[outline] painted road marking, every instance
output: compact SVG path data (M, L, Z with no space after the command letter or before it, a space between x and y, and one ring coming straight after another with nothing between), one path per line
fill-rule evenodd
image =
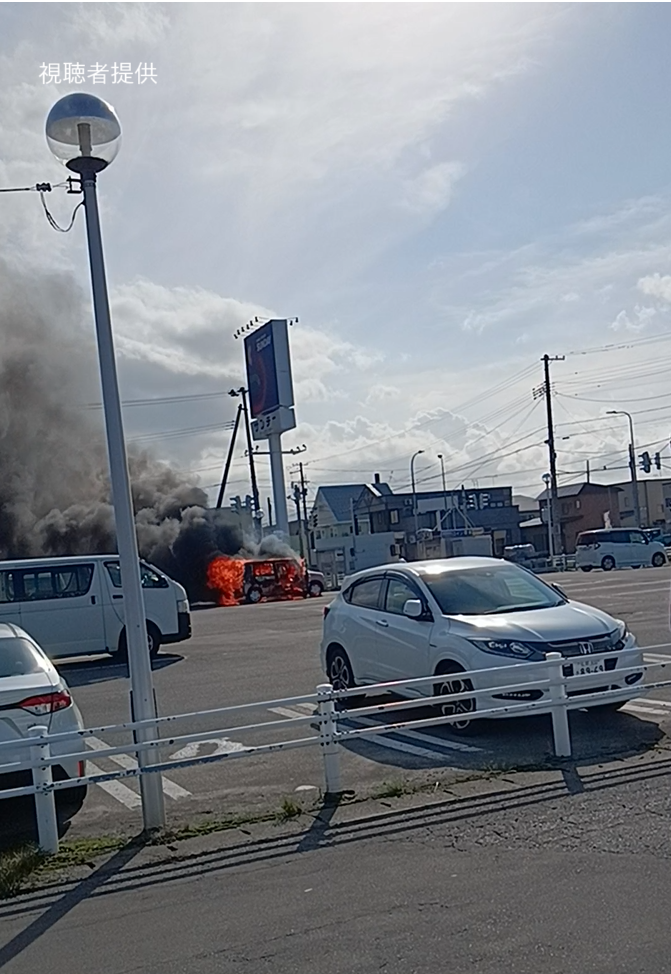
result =
M483 749L460 742L440 739L416 731L403 729L398 731L389 732L412 740L409 742L401 741L386 734L374 735L367 735L361 739L372 741L380 746L402 751L419 756L434 758L440 754L440 749L474 752L482 752ZM294 710L287 708L269 708L275 713L289 717L296 717L315 714L315 708L309 704L296 704ZM369 718L353 716L344 723L355 728L359 726L384 727L380 722ZM417 746L411 742L416 741L425 746Z
M164 793L169 797L175 800L191 797L191 793L174 782L162 775L162 785ZM137 760L125 754L115 754L109 755L108 759L126 770L135 770L138 766ZM96 737L87 737L86 742L87 746L103 755L108 750L112 747Z
M130 809L140 808L142 803L139 795L120 781L110 781L96 782L95 784L115 799ZM104 770L92 762L87 760L86 763L86 770L87 774L105 774Z
M195 742L191 742L169 756L171 761L194 759L203 756L214 756L229 752L247 750L243 744L224 738L215 738ZM214 750L206 755L201 753L201 749L208 745L214 745Z
M652 707L641 706L637 703L626 703L621 709L622 711L633 712L647 716L658 716L667 717L669 716L669 712L665 710L659 710Z
M644 662L651 664L666 664L671 663L671 656L667 655L648 653L644 653Z

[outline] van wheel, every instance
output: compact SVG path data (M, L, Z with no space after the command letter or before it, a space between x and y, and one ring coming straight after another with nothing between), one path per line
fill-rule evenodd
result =
M652 565L655 567L662 567L666 563L666 559L664 555L660 552L656 552L653 556L652 561Z
M587 565L585 566L581 566L581 570L584 572L588 572L592 571L593 566L591 565Z
M324 588L321 582L317 581L310 582L309 593L310 597L319 597L323 594Z
M611 556L605 556L602 560L601 564L601 568L605 571L609 571L613 570L616 566L615 559Z
M246 597L246 601L252 604L256 604L260 602L263 596L263 594L260 587L256 586L252 586L248 592Z
M472 734L476 728L476 722L466 716L476 711L476 698L471 699L461 699L453 703L445 702L439 705L441 711L444 716L463 715L461 719L453 721L446 725L454 734ZM434 684L433 690L434 696L440 696L451 693L460 693L473 690L473 685L471 679L461 679L459 675L464 671L458 664L451 662L446 662L438 665L437 674L446 677L439 683Z
M155 658L160 650L161 640L161 634L157 627L152 623L147 623L147 636L150 658ZM118 650L114 657L123 660L127 660L128 654L126 631L124 627L119 637Z

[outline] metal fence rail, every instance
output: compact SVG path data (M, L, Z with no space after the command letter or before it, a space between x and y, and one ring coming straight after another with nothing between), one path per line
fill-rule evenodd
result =
M323 760L325 793L334 795L342 791L340 756L343 743L411 728L424 728L468 720L539 714L551 714L555 755L569 758L572 750L568 714L569 710L625 701L657 689L671 686L671 679L644 683L643 678L651 669L664 670L671 662L635 663L596 673L573 675L566 670L584 657L563 657L558 653L548 653L544 661L516 663L506 666L449 674L436 674L337 692L330 684L319 685L316 693L129 722L49 735L47 726L31 727L28 739L0 742L0 775L32 772L32 785L0 791L0 799L34 795L39 843L45 853L59 850L55 792L74 787L216 763L223 761L313 746L319 747ZM151 763L63 780L53 780L53 768L65 759L85 762L91 751L76 749L76 742L105 733L134 733L152 731L153 737L106 748L105 756L146 754ZM316 733L241 747L207 756L169 760L161 759L162 748L257 731L301 731L307 726ZM314 704L315 714L235 724L228 723L231 717L255 710L269 710L294 704ZM434 706L451 705L460 700L476 700L475 710L464 713L436 713L426 717L404 719L403 711L428 703ZM173 729L177 723L207 717L223 717L223 728L159 737L160 730ZM540 700L502 701L500 705L477 709L483 695L540 690ZM399 693L402 697L348 710L347 703L364 692L369 697ZM451 693L436 692L450 678L471 682L472 689ZM361 727L348 726L354 719L389 714L392 722ZM603 689L604 682L622 682L627 675L641 673L641 680L622 689ZM2 763L8 749L27 751L25 760ZM627 655L640 659L641 649L617 651L618 662L627 662ZM52 747L75 741L75 748L66 754L53 754ZM488 677L508 675L511 681L487 686ZM588 655L591 662L615 655L612 651Z

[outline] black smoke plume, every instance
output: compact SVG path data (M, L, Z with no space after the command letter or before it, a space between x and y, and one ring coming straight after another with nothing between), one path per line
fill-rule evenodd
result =
M71 278L64 274L23 275L0 260L0 558L9 559L54 555L58 556L115 552L116 547L107 458L101 414L85 406L100 399L97 360L84 296ZM226 523L227 513L206 510L208 497L189 474L173 469L144 451L130 450L129 459L140 554L185 585L192 599L209 597L205 585L206 566L215 555L292 555L293 551L276 538L265 538L260 547L246 540L238 526Z

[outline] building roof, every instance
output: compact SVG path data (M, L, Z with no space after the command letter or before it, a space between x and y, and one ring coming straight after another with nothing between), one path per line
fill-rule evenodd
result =
M594 493L616 491L620 491L623 489L616 485L604 485L591 482L581 482L575 484L560 486L557 492L558 498L563 498L576 496L584 491ZM543 503L547 498L547 491L543 490L538 496L538 501Z
M356 504L364 491L368 491L375 495L379 496L393 493L387 484L379 483L371 484L357 484L326 486L319 487L318 492L330 508L337 522L350 522L352 503Z
M526 495L513 495L512 499L513 505L516 505L521 513L536 512L538 511L539 505L538 499L533 498Z

